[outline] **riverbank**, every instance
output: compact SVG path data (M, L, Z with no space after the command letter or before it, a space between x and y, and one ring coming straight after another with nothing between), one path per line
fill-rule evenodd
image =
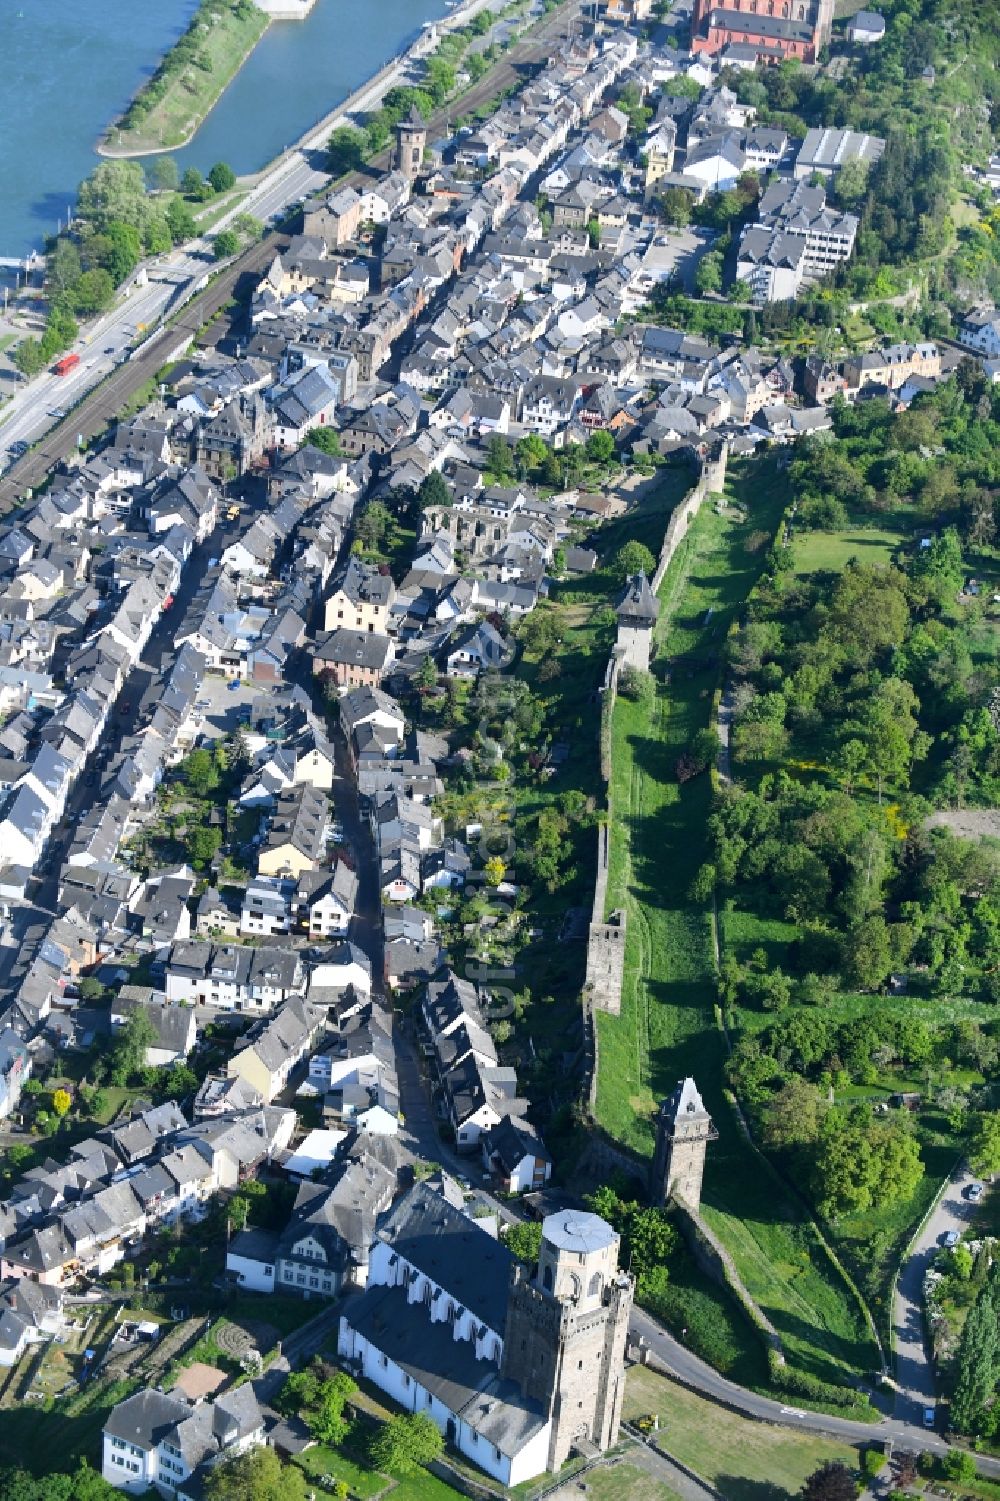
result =
M203 0L186 31L166 55L150 81L136 95L123 115L109 127L105 137L96 148L101 156L116 158L130 158L153 155L188 145L229 84L247 61L271 23L271 16L250 0Z

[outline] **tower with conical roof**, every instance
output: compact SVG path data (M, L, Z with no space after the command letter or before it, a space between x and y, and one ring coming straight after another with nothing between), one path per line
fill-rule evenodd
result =
M425 123L414 105L406 118L398 123L396 128L397 134L395 168L412 181L419 175L427 140L427 131Z
M659 613L659 604L645 575L640 572L629 577L616 608L618 625L617 636L617 649L623 664L646 672L649 667L652 632Z
M654 1201L662 1205L672 1197L681 1200L695 1211L699 1210L708 1141L717 1140L718 1134L693 1079L689 1077L679 1082L670 1096L661 1103L657 1119L651 1190Z

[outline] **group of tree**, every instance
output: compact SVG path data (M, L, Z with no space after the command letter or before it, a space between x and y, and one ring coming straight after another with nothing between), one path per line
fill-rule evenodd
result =
M587 1199L588 1207L608 1223L621 1237L620 1263L627 1267L637 1279L638 1289L641 1297L647 1278L655 1271L660 1282L663 1278L670 1258L678 1247L678 1236L664 1210L644 1204L634 1199L622 1198L613 1187L604 1185Z
M89 318L109 308L116 288L129 277L145 256L163 253L192 236L197 230L189 208L178 195L149 194L141 166L127 159L101 162L80 186L75 217L70 228L52 239L47 246L46 281L50 309L43 337L22 341L13 354L15 362L24 375L34 375L76 339L78 317Z
M283 1463L274 1449L263 1446L248 1450L230 1459L224 1459L210 1471L206 1479L204 1489L208 1501L307 1501L308 1493L304 1473L295 1465Z
M965 1321L955 1363L956 1383L950 1406L950 1422L958 1433L993 1438L1000 1429L1000 1403L996 1400L1000 1389L1000 1263L993 1262Z
M530 480L544 487L560 489L584 478L589 467L603 472L613 467L618 461L617 447L613 434L603 429L595 429L583 444L570 442L556 451L539 434L528 433L513 445L499 434L494 434L486 441L485 472L492 482L501 485L511 485L517 478Z
M277 1404L280 1411L289 1416L300 1416L315 1440L326 1445L335 1445L342 1442L350 1430L350 1420L345 1411L346 1402L357 1392L357 1384L350 1375L316 1357L310 1365L286 1378Z
M82 1459L73 1473L50 1472L39 1477L21 1469L5 1469L0 1472L0 1501L114 1501L121 1493L99 1474Z

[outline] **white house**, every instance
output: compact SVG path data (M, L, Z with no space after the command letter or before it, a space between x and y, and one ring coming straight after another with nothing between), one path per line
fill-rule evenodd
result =
M202 1402L194 1406L176 1396L147 1388L113 1407L103 1428L102 1477L114 1487L139 1495L153 1485L162 1494L186 1501L188 1481L193 1495L202 1496L202 1482L212 1463L223 1456L231 1458L264 1442L264 1419L251 1383L247 1383L224 1393L211 1402Z
M968 313L962 323L960 331L962 342L988 358L1000 358L1000 312L992 306L985 306L974 309Z

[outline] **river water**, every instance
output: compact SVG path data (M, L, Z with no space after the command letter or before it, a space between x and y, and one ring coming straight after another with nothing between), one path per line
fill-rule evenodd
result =
M55 229L73 202L76 187L98 161L93 144L189 22L197 0L0 0L0 256L23 255ZM227 160L238 173L256 171L345 98L418 32L423 22L445 15L444 0L318 0L305 22L274 22L189 146L175 155L181 167L192 164L205 171L217 160Z

